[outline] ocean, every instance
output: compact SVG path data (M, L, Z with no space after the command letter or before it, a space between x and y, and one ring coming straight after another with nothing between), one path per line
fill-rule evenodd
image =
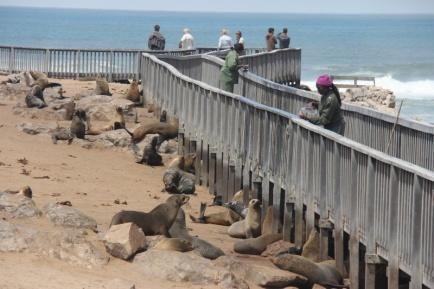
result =
M153 25L158 23L167 40L167 48L176 48L184 27L191 28L197 47L216 47L221 28L228 28L232 37L237 30L242 30L246 43L246 47L265 47L265 35L269 27L274 27L277 33L284 27L288 28L292 47L302 48L302 83L312 84L318 75L325 73L347 75L360 75L375 76L377 85L392 90L399 100L404 100L401 115L410 118L434 123L434 15L343 15L291 14L291 10L281 14L184 12L129 11L0 7L0 45L11 46L54 48L146 48L148 34L153 30Z

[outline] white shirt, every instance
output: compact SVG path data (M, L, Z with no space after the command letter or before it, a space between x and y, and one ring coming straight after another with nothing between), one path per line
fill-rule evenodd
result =
M232 38L230 36L226 35L223 35L219 38L218 49L228 49L232 47Z
M180 41L181 41L181 45L182 49L193 49L194 45L194 37L189 33L185 33L182 37Z
M240 38L238 41L239 44L243 44L244 45L245 44L244 39L245 38L241 37Z

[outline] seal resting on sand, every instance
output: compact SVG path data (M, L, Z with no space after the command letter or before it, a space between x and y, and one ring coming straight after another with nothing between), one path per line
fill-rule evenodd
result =
M163 235L170 238L169 229L173 224L182 205L183 205L189 201L189 197L182 195L175 195L168 198L165 203L160 204L148 213L137 211L121 211L113 216L110 226L131 222L137 225L143 231L146 236L155 235Z
M228 229L228 233L231 237L238 238L255 238L261 235L261 222L260 201L257 199L252 199L249 203L248 208L248 212L246 218L231 225Z
M177 216L175 221L169 231L170 235L173 237L184 239L191 242L193 249L199 253L202 257L213 260L219 257L224 255L224 253L221 249L202 239L190 235L187 230L184 209L180 208Z
M239 241L234 244L234 251L241 254L259 255L266 250L267 246L273 243L283 239L282 234L278 234L268 233L270 234L265 234L260 236L260 237L243 240Z
M231 209L229 208L223 208L222 207L223 211L217 213L213 213L206 215L205 216L205 212L207 205L206 203L201 203L200 208L200 213L198 218L194 217L195 216L189 215L189 216L192 221L196 223L213 224L225 226L229 226L243 219L240 215Z
M347 286L342 285L343 279L341 275L337 269L329 262L320 263L316 263L306 258L301 256L285 253L272 258L271 257L271 261L278 267L283 270L286 270L303 276L308 278L308 288L312 288L315 283L324 286L328 287L341 288L346 288Z
M138 127L132 132L125 128L126 130L131 136L134 143L137 143L141 141L145 138L147 134L159 134L160 136L158 143L158 146L166 140L173 139L177 137L178 135L179 123L177 119L174 119L166 123L164 122L155 122L147 124L143 124Z
M190 153L183 156L179 156L175 158L169 163L168 167L170 168L174 168L182 170L186 172L194 174L195 172L195 168L196 154L194 153Z
M174 194L195 194L195 176L177 169L167 169L163 176L164 190L169 193Z
M133 79L133 80L131 83L127 93L126 98L134 103L140 103L141 99L141 93L140 95L139 85L136 79Z

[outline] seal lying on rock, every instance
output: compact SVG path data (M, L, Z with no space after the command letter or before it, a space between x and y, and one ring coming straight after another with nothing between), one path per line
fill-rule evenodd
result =
M260 201L257 199L252 199L249 203L248 208L248 212L246 218L231 225L228 229L228 233L231 237L238 238L255 238L261 235L261 224Z
M187 154L184 156L179 156L174 159L169 163L168 167L177 169L182 170L189 173L195 174L195 168L196 154L194 153L189 153L191 154Z
M229 226L243 219L242 218L242 217L230 208L224 208L224 210L220 212L216 213L212 213L207 215L205 215L205 211L207 206L206 203L201 203L200 208L200 214L198 218L194 217L195 216L189 215L189 216L192 221L196 223L213 224L225 226Z
M338 270L329 262L320 263L316 263L304 257L285 253L277 256L270 260L278 267L283 270L286 270L304 276L308 279L309 284L308 288L312 288L315 283L324 286L329 287L342 288L346 288L346 286L342 285L343 279Z
M35 81L30 85L33 86L39 86L42 90L43 91L47 88L48 88L60 86L62 85L59 83L50 82L48 79L47 75L41 72L35 71L30 71L30 74ZM28 82L27 78L26 81L27 82Z
M266 234L259 236L261 237L247 239L245 240L239 241L234 244L234 251L241 254L259 255L266 250L267 246L282 239L282 234L277 234L269 233L271 234Z
M40 109L45 107L47 106L44 99L43 94L43 89L39 86L37 85L33 87L26 96L25 98L25 102L28 108L36 107Z
M193 249L199 253L202 257L213 260L219 257L224 255L224 252L219 248L202 239L190 235L187 230L186 226L186 222L184 210L180 208L177 216L175 221L169 231L170 235L173 237L184 239L191 242Z
M194 174L192 175L177 169L167 169L163 176L164 190L172 194L194 194L195 190Z
M127 93L126 98L127 99L135 103L140 103L141 101L141 94L139 89L139 85L137 81L137 80L134 79L131 83Z
M153 137L150 143L151 144L146 145L144 149L143 155L142 158L136 163L144 163L150 166L162 166L163 164L161 155L159 155L156 148L158 140L158 136L154 136L156 137Z
M148 213L136 211L121 211L113 216L110 226L131 222L137 225L143 231L146 236L153 235L164 235L167 237L171 237L169 233L169 229L177 217L178 211L181 207L183 205L189 201L189 197L182 195L175 195L168 198L165 203L160 204Z
M110 93L109 85L107 81L103 78L99 77L96 79L96 83L95 94L98 95L105 95L109 96L113 95Z

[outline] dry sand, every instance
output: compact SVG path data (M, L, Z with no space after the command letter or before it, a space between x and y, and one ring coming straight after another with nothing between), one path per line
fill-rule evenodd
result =
M53 146L49 137L40 135L32 136L19 131L16 127L19 122L30 121L56 123L49 121L25 119L12 113L12 107L16 103L0 100L0 192L7 189L16 190L27 184L33 189L34 199L39 208L50 202L69 201L77 208L97 220L99 228L106 230L113 215L123 209L127 209L147 211L166 199L170 195L161 192L164 167L152 167L136 164L131 154L112 150L86 149L73 142L70 146L62 142ZM176 283L144 277L131 263L114 258L105 267L89 269L67 264L61 261L28 253L0 253L0 288L53 288L101 288L101 281L122 278L134 282L137 288L212 288L212 286L199 286L186 283ZM187 224L192 230L191 234L204 238L225 251L225 253L233 255L232 246L235 239L231 239L226 233L227 227L211 225L193 224L187 219ZM186 213L197 214L200 202L210 202L212 198L205 187L197 187L198 196L193 196L185 208ZM54 80L62 83L67 96L93 88L95 83L69 80ZM39 226L48 226L45 217L20 220L7 220L19 224L35 223ZM110 84L115 91L126 91L128 85ZM142 109L140 121L149 121L149 115ZM114 205L114 199L127 201L128 205ZM164 160L166 165L174 155L165 155ZM25 166L17 161L24 158L29 162ZM243 256L242 259L249 261L258 258ZM48 179L36 179L46 175ZM211 212L219 208L209 208ZM24 169L29 175L22 174ZM0 81L6 79L0 76Z

